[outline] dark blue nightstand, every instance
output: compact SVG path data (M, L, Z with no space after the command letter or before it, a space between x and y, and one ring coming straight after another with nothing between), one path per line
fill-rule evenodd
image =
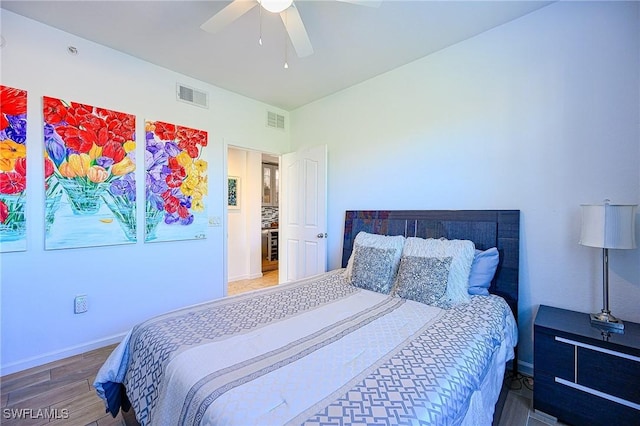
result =
M565 423L579 425L640 425L640 325L626 320L624 334L608 333L591 326L589 314L540 305L534 324L534 408L552 416Z

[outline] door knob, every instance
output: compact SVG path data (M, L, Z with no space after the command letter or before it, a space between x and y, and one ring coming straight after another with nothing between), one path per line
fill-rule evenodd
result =
M318 235L317 233L317 238L325 238L327 237L327 233L319 233Z

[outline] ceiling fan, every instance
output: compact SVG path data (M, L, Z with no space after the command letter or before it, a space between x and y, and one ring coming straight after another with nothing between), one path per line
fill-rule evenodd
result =
M302 58L311 55L314 51L298 10L293 0L233 0L232 2L201 25L202 30L212 33L216 33L243 15L259 4L264 10L279 14L281 18L298 57ZM373 7L378 7L382 0L335 0L344 2Z

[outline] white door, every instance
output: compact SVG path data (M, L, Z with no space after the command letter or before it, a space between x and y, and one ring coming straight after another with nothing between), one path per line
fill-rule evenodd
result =
M326 220L326 196L327 146L323 145L283 155L280 166L281 180L279 226L279 281L282 283L319 274L325 272L327 267Z

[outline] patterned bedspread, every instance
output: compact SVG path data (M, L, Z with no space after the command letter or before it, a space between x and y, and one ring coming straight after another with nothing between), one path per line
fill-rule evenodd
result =
M94 383L99 395L106 400L104 389L108 383L123 383L141 425L271 425L294 424L324 425L417 424L459 424L466 413L471 395L480 387L493 356L504 343L508 346L508 359L517 340L517 329L508 305L498 296L474 296L469 303L446 310L357 288L346 283L342 269L313 278L220 300L156 317L135 327L104 364Z

